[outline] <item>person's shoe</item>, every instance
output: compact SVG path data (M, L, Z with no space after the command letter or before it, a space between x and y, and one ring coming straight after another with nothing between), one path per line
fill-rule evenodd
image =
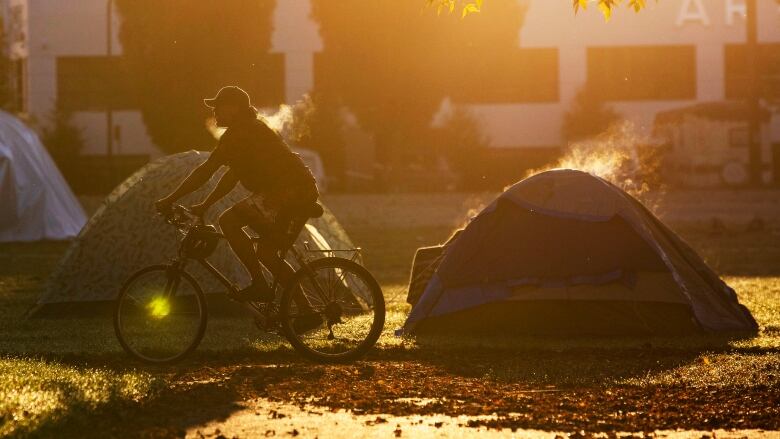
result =
M227 292L230 298L239 302L252 302L271 303L275 298L274 290L271 290L265 282L254 282L247 287L236 292Z
M323 321L320 315L315 313L304 315L296 319L293 323L293 328L297 334L303 334L317 328L322 325Z

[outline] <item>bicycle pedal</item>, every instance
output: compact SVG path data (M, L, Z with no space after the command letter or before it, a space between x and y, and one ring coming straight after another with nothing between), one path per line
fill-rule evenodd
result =
M258 329L264 332L277 334L281 333L281 323L279 322L275 304L271 303L272 304L254 305L254 306L260 314L253 319Z

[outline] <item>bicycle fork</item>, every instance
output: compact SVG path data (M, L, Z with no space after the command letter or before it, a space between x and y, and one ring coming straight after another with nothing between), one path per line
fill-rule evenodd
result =
M184 270L184 261L176 261L168 267L166 271L166 284L164 288L164 296L167 300L171 300L175 294L178 289L180 282L181 278L181 274Z

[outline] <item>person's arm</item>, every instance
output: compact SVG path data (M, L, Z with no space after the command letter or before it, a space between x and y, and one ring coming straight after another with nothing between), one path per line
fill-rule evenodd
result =
M223 174L217 185L202 202L191 206L191 211L197 215L202 216L212 205L225 196L236 186L239 181L236 175L232 170L229 170Z
M175 201L184 196L193 192L209 181L212 176L222 165L221 161L216 159L216 155L212 154L205 162L193 170L171 194L155 202L156 208L161 211L167 210Z

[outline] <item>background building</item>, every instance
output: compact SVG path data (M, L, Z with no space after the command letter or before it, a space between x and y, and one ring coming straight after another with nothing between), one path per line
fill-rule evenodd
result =
M588 83L595 87L616 110L647 132L651 131L656 113L696 103L744 98L746 74L744 44L746 38L745 5L743 0L661 0L647 3L647 9L637 14L627 8L617 8L608 24L596 10L575 15L571 13L571 2L535 0L527 2L528 10L518 40L518 80L508 84L487 83L488 87L538 88L538 84L523 80L522 52L534 50L545 51L548 63L539 67L545 76L558 79L551 85L545 84L544 95L520 102L478 102L481 91L474 93L472 108L482 117L495 147L558 146L563 140L560 128L566 111L577 93ZM772 0L759 0L759 42L765 45L765 58L780 66L780 7ZM774 119L775 140L780 142L780 120Z
M566 143L561 129L564 117L578 92L587 85L594 88L622 116L635 122L641 132L650 133L656 113L704 102L744 99L746 95L745 8L743 0L663 0L648 3L647 9L636 15L626 7L618 8L608 24L596 10L573 15L570 0L518 0L525 12L515 52L502 61L500 69L485 68L483 77L471 79L480 86L457 88L442 103L438 117L457 105L470 109L480 123L492 148L531 151L555 151ZM162 154L150 138L123 75L114 74L122 49L118 36L119 20L110 0L3 0L3 15L15 71L18 107L40 127L47 125L57 104L72 114L73 122L82 129L85 144L81 153L98 162L110 154L121 169L129 169ZM284 102L293 103L316 86L318 74L328 74L316 68L316 54L326 51L317 24L312 17L310 0L277 0L273 21L272 52L279 56L280 80L273 83ZM780 6L773 0L758 0L759 41L762 47L761 73L767 82L780 80ZM780 143L780 118L775 111L768 128L770 143Z

